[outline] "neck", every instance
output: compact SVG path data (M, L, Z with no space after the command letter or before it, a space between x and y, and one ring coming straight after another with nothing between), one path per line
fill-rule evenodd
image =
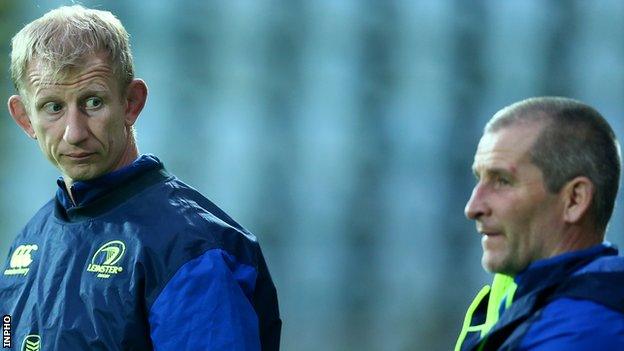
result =
M585 225L576 225L569 227L563 239L555 249L551 257L568 252L576 251L588 248L596 245L602 243L604 236L596 231L593 227L585 223Z
M73 205L76 206L76 202L74 198L71 189L71 185L74 183L72 182L67 181L69 180L64 180L65 186L67 193L69 196Z
M119 159L111 169L104 173L95 177L100 177L120 169L129 165L137 159L139 154L139 151L133 136L132 137L132 133L128 139L128 144L124 152ZM73 204L76 205L76 202L73 196L71 189L72 185L76 182L70 177L64 175L63 180L65 184L65 187Z

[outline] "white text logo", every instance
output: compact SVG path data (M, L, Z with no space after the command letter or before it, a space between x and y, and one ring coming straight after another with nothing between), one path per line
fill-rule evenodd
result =
M125 252L125 244L118 240L114 241L111 241L105 244L97 250L87 268L87 272L97 273L97 277L102 278L110 278L111 274L119 274L124 268L116 265L123 256Z
M11 268L4 270L4 275L25 275L28 273L30 264L33 262L32 256L32 252L37 250L39 246L32 244L34 245L21 245L16 248L11 257L10 264Z

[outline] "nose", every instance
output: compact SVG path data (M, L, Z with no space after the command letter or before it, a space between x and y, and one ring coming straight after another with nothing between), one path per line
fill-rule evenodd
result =
M486 198L485 190L480 183L474 187L470 198L466 204L464 211L466 218L473 220L477 220L484 216L490 215L491 210L487 203Z
M90 133L87 119L89 118L78 107L74 106L70 106L67 110L65 131L63 137L64 141L71 145L78 145L85 141L89 136Z

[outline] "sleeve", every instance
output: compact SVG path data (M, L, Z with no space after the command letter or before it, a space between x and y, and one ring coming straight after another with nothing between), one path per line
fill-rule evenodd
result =
M624 349L624 315L609 308L592 301L567 298L562 298L554 301L545 307L540 317L529 328L521 342L518 350L545 351L563 350L570 351L592 350L613 351Z
M252 351L260 350L259 322L251 301L257 277L257 271L254 267L237 262L234 256L221 249L212 249L182 266L167 284L153 304L149 312L150 333L154 348L159 351L208 350Z

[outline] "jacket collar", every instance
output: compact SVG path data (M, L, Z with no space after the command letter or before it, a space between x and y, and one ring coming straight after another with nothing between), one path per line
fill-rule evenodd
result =
M605 242L586 249L566 253L550 258L539 260L532 263L523 271L517 274L514 280L518 286L515 295L514 300L519 299L526 294L559 280L559 278L568 276L599 256L617 255L618 251L616 247L610 243Z
M141 156L129 165L117 170L97 178L85 181L76 181L70 188L75 204L71 199L62 177L57 178L58 190L57 188L56 197L58 201L66 211L72 208L86 206L122 184L131 178L135 177L144 172L157 168L162 167L162 164L158 158L150 154L146 154Z

